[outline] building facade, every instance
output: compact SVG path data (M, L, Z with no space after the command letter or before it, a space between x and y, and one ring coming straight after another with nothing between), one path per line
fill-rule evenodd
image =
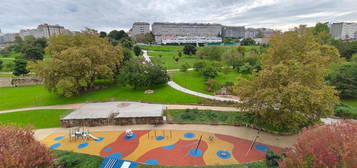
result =
M243 26L224 26L222 29L222 37L225 38L244 38L245 36L245 27Z
M213 40L214 39L218 39L214 42L222 42L222 25L218 24L211 24L191 23L167 23L157 22L152 24L152 32L154 36L155 40L156 43L160 44L165 42L166 43L170 42L171 43L191 42L194 43L205 43L209 39Z
M129 34L131 37L135 37L135 36L143 34L150 33L150 24L146 22L135 22L129 32Z
M62 34L71 34L71 31L68 30L63 27L64 26L57 25L41 24L35 29L28 29L20 30L19 36L23 38L30 35L34 36L36 38L48 38Z
M342 22L340 23L334 23L330 25L330 33L333 38L337 40L344 40L353 39L357 39L357 23L350 23Z

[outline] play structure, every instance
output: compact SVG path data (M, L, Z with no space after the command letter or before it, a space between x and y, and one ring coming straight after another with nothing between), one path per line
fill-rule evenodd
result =
M80 138L83 140L81 141L87 141L89 137L90 138L91 138L96 141L97 140L98 140L100 139L90 134L88 129L83 128L79 127L73 127L75 128L70 128L69 131L69 141L75 141Z
M119 167L124 167L133 168L137 163L153 165L176 166L196 166L219 165L227 165L243 163L265 159L265 154L269 149L279 153L281 149L271 145L264 144L259 142L259 132L252 140L243 139L227 135L197 131L183 130L131 130L107 132L91 132L91 135L88 130L83 128L73 128L68 136L61 133L51 134L40 142L53 149L67 150L77 152L101 156L106 158L103 162L102 167L108 168ZM73 138L82 138L82 141L68 140ZM87 141L88 138L98 139L94 141Z

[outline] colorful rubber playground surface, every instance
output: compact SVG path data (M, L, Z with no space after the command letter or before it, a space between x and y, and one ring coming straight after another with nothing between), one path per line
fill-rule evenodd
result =
M58 133L52 134L45 138L41 142L50 148L77 152L125 160L154 165L179 166L194 166L217 165L237 164L242 163L255 161L264 159L265 153L269 149L280 153L280 148L265 144L257 143L252 147L249 153L247 153L250 148L252 141L226 135L203 132L195 131L182 131L160 130L136 130L131 138L127 137L123 131L113 132L90 132L94 136L99 138L95 140L91 139L85 142L80 139L70 142L69 139L69 134L63 133Z

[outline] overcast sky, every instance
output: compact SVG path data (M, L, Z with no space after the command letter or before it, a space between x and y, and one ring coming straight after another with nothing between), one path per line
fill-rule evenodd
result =
M62 25L71 30L80 30L86 27L93 28L102 31L108 31L114 29L128 29L132 26L133 22L140 21L151 22L191 22L220 23L226 25L230 25L252 27L265 27L286 30L300 24L314 25L317 22L331 22L352 21L357 22L357 0L0 0L0 28L3 33L17 32L21 29L28 28L34 28L41 23L58 24Z

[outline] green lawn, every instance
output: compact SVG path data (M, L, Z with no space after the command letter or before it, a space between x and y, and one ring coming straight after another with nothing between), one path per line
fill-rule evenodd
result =
M212 95L214 93L207 91L207 87L205 84L206 80L199 72L193 71L187 71L185 72L176 72L176 74L172 75L171 79L177 83L178 84L185 88L195 91ZM232 71L224 72L220 72L218 76L215 79L216 81L222 85L223 85L227 82L236 82L239 76L243 77L247 77L248 75L241 74L235 71L231 70Z
M7 124L9 123L24 126L32 125L34 129L48 128L59 127L60 125L60 118L65 115L72 111L72 110L53 109L49 110L50 109L46 110L37 110L23 111L8 113L0 113L0 123L4 123Z
M179 57L179 61L177 63L173 58L174 56L178 57L178 53L176 52L155 51L150 51L149 50L148 55L151 56L151 60L156 64L158 63L162 63L164 67L165 67L168 69L179 69L181 68L183 64L187 63L191 66L189 67L193 67L193 64L199 60L199 58L195 56L190 56L184 55L181 57ZM161 54L161 58L160 56Z
M40 106L62 104L67 104L85 102L95 101L118 100L126 100L139 101L160 103L185 104L196 104L200 102L201 98L183 93L176 90L167 85L160 88L154 89L155 93L151 94L144 94L144 89L138 90L134 90L128 87L117 86L110 88L89 92L76 97L68 98L60 97L49 92L41 85L34 85L36 86L13 87L0 87L0 110L19 108L35 106Z
M357 108L357 99L342 99L341 102L350 106L355 107Z

